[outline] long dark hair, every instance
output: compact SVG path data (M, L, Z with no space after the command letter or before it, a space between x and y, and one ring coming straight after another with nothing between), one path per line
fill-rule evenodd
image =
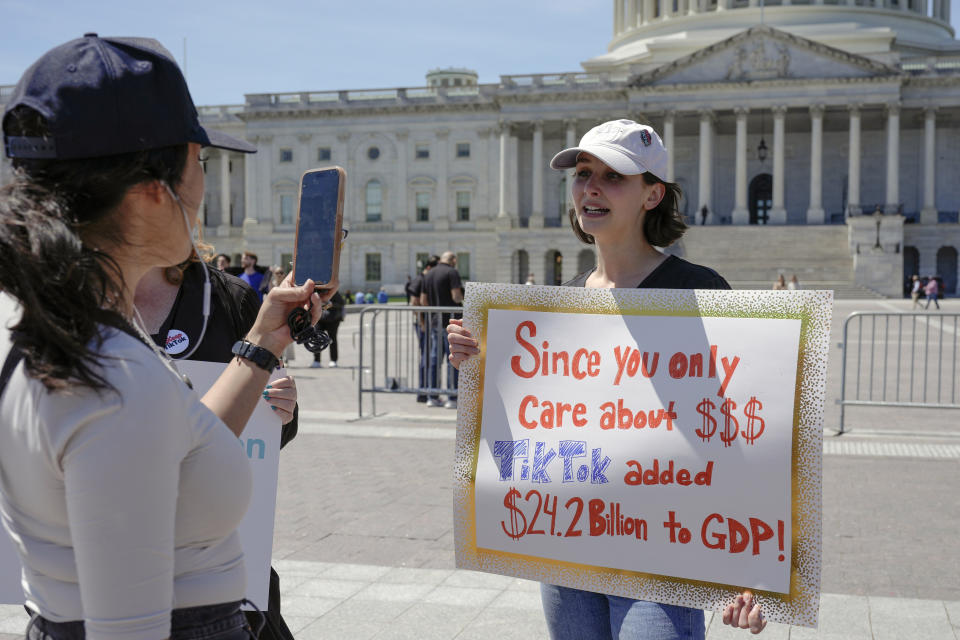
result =
M15 159L13 182L0 189L0 288L21 302L22 318L13 327L13 343L23 354L27 373L53 391L77 383L97 390L109 388L99 365L104 355L99 353L104 338L101 327L130 328L120 310L124 288L123 278L116 261L101 247L120 247L125 241L117 210L128 190L135 185L160 179L175 188L181 182L186 162L188 145L184 145L104 157L75 160ZM35 110L22 106L9 113L4 122L5 134L12 136L49 136L45 119Z
M682 195L682 190L677 183L663 181L651 173L645 172L642 176L647 185L663 184L665 188L664 196L656 207L646 212L643 224L643 230L645 238L652 246L661 247L667 247L681 237L686 230L687 226L678 208ZM587 244L595 244L595 240L592 235L586 233L579 224L575 208L570 208L568 214L570 224L575 234L579 240Z

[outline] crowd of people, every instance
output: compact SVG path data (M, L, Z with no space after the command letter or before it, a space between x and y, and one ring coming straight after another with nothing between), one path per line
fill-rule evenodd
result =
M154 40L86 35L49 51L27 70L8 99L2 124L6 153L14 160L13 180L0 190L0 289L17 301L20 309L0 377L0 514L21 558L28 640L79 640L86 637L187 640L237 640L255 637L292 639L280 614L279 577L272 572L268 603L251 603L256 613L244 613L246 572L237 530L251 497L251 471L238 439L257 404L265 401L277 415L283 446L297 431L297 389L292 378L267 383L293 339L287 318L303 309L334 338L348 297L338 295L336 280L319 290L310 279L298 287L283 268L260 268L256 254L245 252L235 272L224 254L207 263L208 249L193 239L204 189L203 148L211 147L252 154L254 146L201 126L185 80L171 54ZM579 287L730 288L718 272L657 251L682 237L686 227L677 209L680 187L666 180L667 151L652 127L619 119L591 129L577 146L559 152L549 166L573 171L570 225L577 239L597 247L597 265L564 285ZM423 308L414 325L421 349L420 386L427 406L457 407L458 365L478 353L477 341L448 308L463 304L464 291L454 252L431 257L407 289L407 303ZM543 584L542 600L551 638L704 639L704 611ZM722 611L723 622L758 634L767 624L751 593L743 592ZM185 357L224 363L224 372L201 398L176 363ZM330 350L331 366L338 362L335 338Z

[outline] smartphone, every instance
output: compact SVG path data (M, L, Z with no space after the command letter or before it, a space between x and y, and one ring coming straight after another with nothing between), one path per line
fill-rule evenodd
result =
M305 171L301 179L293 267L295 284L301 285L308 279L312 279L318 288L322 288L337 278L342 237L342 221L346 173L342 168L336 166Z

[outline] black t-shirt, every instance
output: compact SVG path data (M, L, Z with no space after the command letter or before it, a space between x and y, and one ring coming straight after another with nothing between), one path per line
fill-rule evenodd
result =
M407 285L407 292L408 298L418 298L423 291L423 286L424 274L420 273Z
M157 334L151 336L157 345L166 349L171 358L178 359L188 353L200 336L203 326L203 269L207 268L211 281L211 305L207 328L199 347L188 359L192 360L227 363L233 358L232 347L235 342L245 337L255 321L261 304L256 292L243 280L201 263L191 263L183 274L183 280L172 308ZM294 406L294 420L281 427L281 448L294 438L298 430L298 407Z
M236 341L243 338L252 326L259 310L260 302L256 293L247 283L236 277L198 263L192 263L184 272L183 279L172 308L157 334L151 337L174 359L179 359L190 350L198 339L203 328L202 308L204 279L202 269L207 268L211 281L211 305L208 325L201 344L189 359L194 360L226 363L232 359L231 348Z
M462 288L462 283L458 271L450 265L440 262L423 276L423 290L427 295L429 306L457 306L452 295L452 290ZM446 326L451 314L443 314L442 321L442 326Z
M704 266L693 264L675 256L670 255L639 284L636 288L689 289L731 289L727 281L714 270ZM595 268L579 275L562 286L584 287L587 279L595 270Z

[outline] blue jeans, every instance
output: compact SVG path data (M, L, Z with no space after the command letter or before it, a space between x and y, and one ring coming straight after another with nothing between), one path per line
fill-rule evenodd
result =
M240 608L241 602L219 604L177 609L171 612L171 625L170 640L249 640L257 636L247 623L246 617ZM83 621L73 621L57 623L49 621L40 616L34 616L27 628L26 640L85 640L85 629Z
M449 353L448 335L446 331L446 327L437 325L430 329L429 343L430 357L428 368L428 385L432 388L441 388L441 373L442 363L446 361L447 376L445 389L451 390L447 397L454 400L457 396L458 380L458 370L451 365L447 357ZM439 400L439 395L430 395L430 399Z
M421 327L418 320L415 320L413 326L417 339L419 359L418 370L418 388L422 389L426 387L428 378L427 367L428 359L426 339L424 330ZM427 400L426 395L418 394L417 398L418 402L423 402Z
M541 596L548 629L551 640L703 640L705 636L704 615L702 610L637 600L541 583Z

